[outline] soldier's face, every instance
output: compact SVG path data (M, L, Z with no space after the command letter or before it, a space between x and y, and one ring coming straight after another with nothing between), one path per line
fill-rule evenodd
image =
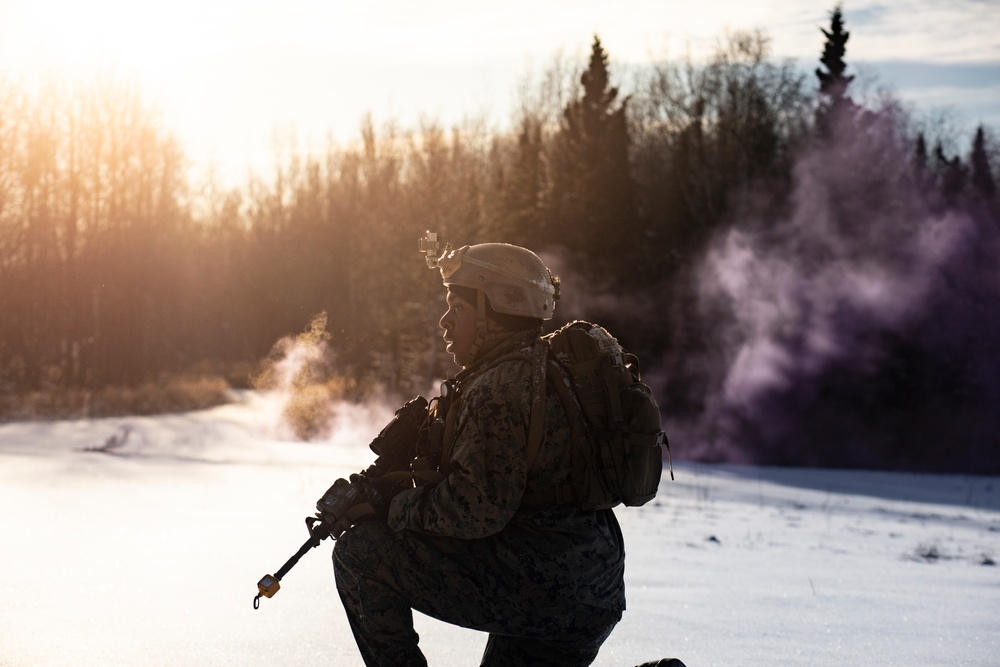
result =
M448 308L439 321L439 325L444 331L443 337L446 342L446 350L451 354L459 365L464 365L463 361L469 353L475 341L477 333L476 326L476 306L449 291L446 300Z

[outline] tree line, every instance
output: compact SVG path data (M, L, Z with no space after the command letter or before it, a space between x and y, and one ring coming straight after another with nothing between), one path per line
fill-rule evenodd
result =
M53 84L36 94L0 80L0 391L15 392L128 385L198 368L228 373L236 384L285 336L301 331L323 312L335 373L405 399L455 371L442 349L437 323L442 299L440 283L417 256L416 239L429 229L458 245L501 240L533 248L564 275L567 295L558 315L563 321L579 316L603 322L643 359L665 411L690 441L729 443L686 447L690 455L708 459L749 458L768 463L802 460L753 424L761 396L738 405L724 396L741 340L734 303L706 295L706 259L734 232L772 241L800 233L783 224L801 209L802 182L821 173L827 198L821 212L846 238L877 237L878 229L861 229L888 209L917 220L959 215L976 221L982 251L995 247L1000 220L991 161L998 147L991 129L980 127L962 154L948 154L948 136L935 136L890 99L873 104L853 99L845 58L848 36L839 6L832 11L815 77L771 56L764 33L731 34L709 60L654 63L637 71L617 73L597 35L584 64L554 63L541 80L524 89L511 131L472 121L450 129L428 121L412 129L364 122L356 145L329 147L322 155L286 152L272 173L232 189L190 181L182 149L133 87L113 81L75 92ZM828 386L840 410L874 399L872 414L912 393L911 409L929 397L927 370L928 360L952 392L986 391L986 382L936 360L941 351L895 325L865 334L887 340L871 373L835 382L836 364L800 381ZM953 277L959 286L953 296L989 313L999 290ZM891 464L920 468L940 462L930 454L899 458ZM868 379L882 398L847 391ZM846 188L845 178L864 171L866 186ZM815 459L818 464L852 463L831 453ZM812 260L821 265L830 254L817 250ZM718 422L743 424L717 433Z

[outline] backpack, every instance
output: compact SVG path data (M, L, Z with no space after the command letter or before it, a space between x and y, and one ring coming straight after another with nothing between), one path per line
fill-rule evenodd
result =
M537 369L534 373L531 423L529 427L528 456L529 468L539 450L544 436L540 423L544 418L544 378L554 386L568 417L572 429L570 482L545 492L526 491L524 506L571 502L585 509L607 509L618 505L641 506L655 497L663 467L663 448L670 457L669 443L662 429L659 408L648 386L641 382L637 358L625 351L611 334L600 326L583 321L575 321L543 337L538 345L544 347L534 355L536 362L545 358L546 371L544 377Z

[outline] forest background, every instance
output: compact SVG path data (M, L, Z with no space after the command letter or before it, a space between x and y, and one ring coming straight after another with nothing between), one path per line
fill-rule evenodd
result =
M412 128L364 123L358 143L307 156L286 145L274 173L232 189L189 179L182 148L133 86L113 78L73 91L53 82L36 91L0 79L0 410L4 419L79 417L189 409L226 399L228 389L292 382L300 437L322 438L326 412L336 399L404 401L454 372L437 327L444 293L417 253L416 241L428 228L455 245L501 240L533 248L562 277L564 287L555 325L580 317L603 324L643 361L644 378L657 393L676 456L700 461L1000 473L1000 274L1000 216L994 172L1000 145L995 129L981 126L971 138L950 136L947 124L923 121L890 94L860 86L848 72L844 15L835 7L823 35L815 74L771 58L764 33L733 33L707 62L658 62L615 82L610 56L595 35L588 62L555 61L537 86L523 89L514 131L504 133L473 119L448 129L429 121ZM291 353L303 355L292 377L278 380Z

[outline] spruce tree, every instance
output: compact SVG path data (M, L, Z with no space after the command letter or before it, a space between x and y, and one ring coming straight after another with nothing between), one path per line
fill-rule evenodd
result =
M925 134L921 132L917 135L914 145L911 168L915 186L926 202L937 203L937 190L933 187L934 181L934 173L929 162L930 157Z
M817 122L821 134L828 135L835 121L846 116L851 117L856 107L847 94L847 89L855 76L845 74L847 67L845 60L846 46L850 33L846 30L841 5L837 3L831 13L829 29L820 28L826 38L821 59L821 67L814 70L820 84L819 90L822 98L820 107L817 112Z
M607 54L595 34L588 67L581 76L582 96L570 102L564 110L561 126L555 141L551 166L551 184L546 203L546 213L554 233L550 240L582 255L596 271L610 272L610 282L619 283L638 256L641 231L637 206L636 186L630 172L629 148L630 140L626 120L627 99L617 104L618 89L610 85Z
M816 68L816 74L820 82L820 92L828 96L835 103L846 98L846 89L855 77L845 75L846 65L844 58L846 54L846 44L851 34L844 29L842 7L838 3L831 12L830 29L821 29L826 37L822 56L820 60L825 70L821 68Z
M970 181L974 191L987 200L993 199L996 194L996 184L994 180L985 145L984 127L980 124L975 135L970 160L971 172Z
M501 175L500 192L500 207L497 224L498 231L504 240L529 247L539 247L544 237L543 220L541 214L541 200L545 185L545 172L544 149L540 120L527 115L522 119L515 153Z
M926 140L924 133L920 132L917 137L914 149L914 163L913 161L914 170L921 182L927 170L928 152Z
M968 180L968 170L959 157L948 158L945 154L942 146L939 141L934 148L935 167L939 188L945 206L954 206L965 191Z

